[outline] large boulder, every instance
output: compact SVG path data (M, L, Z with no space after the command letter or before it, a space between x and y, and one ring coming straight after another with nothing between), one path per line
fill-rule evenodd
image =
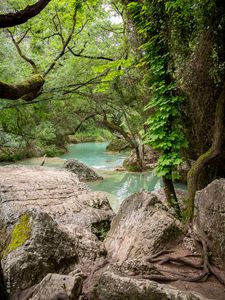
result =
M177 219L170 214L167 207L151 192L144 191L133 195L124 200L117 215L112 222L110 231L109 231L105 240L105 246L108 253L108 257L114 262L124 263L126 260L141 259L163 249L169 248L175 243L177 243L183 234L182 225Z
M148 300L152 299L157 300L208 300L199 294L192 292L181 291L174 288L168 285L158 283L150 280L138 279L134 277L126 276L120 274L109 269L102 274L98 284L95 291L92 296L91 300L97 299L102 300Z
M34 287L30 293L28 300L51 300L55 299L74 300L78 299L82 289L82 284L83 280L82 275L78 273L73 275L63 275L59 274L49 273L38 285Z
M208 245L213 257L217 259L218 263L222 264L225 269L225 179L218 179L220 180L215 180L202 190L196 193L195 201L194 224L194 231L199 234L206 238Z
M12 294L17 291L26 289L37 283L46 275L51 272L67 273L71 271L78 262L78 255L77 250L79 241L62 230L52 218L46 213L36 210L31 210L21 215L18 221L14 226L10 236L10 242L4 250L3 252L2 267L8 291Z
M104 178L100 176L95 172L95 171L78 160L74 159L69 159L64 163L63 167L67 170L76 174L78 177L80 181L94 181L101 180Z
M49 272L68 272L78 263L86 273L93 262L106 254L101 239L108 229L112 218L114 214L104 193L91 191L87 186L80 182L75 174L64 170L42 167L7 166L0 168L0 233L4 235L0 240L4 249L4 257L2 264L8 286L12 292L29 287L37 283ZM18 240L13 237L19 232L23 234ZM24 222L26 226L24 232Z

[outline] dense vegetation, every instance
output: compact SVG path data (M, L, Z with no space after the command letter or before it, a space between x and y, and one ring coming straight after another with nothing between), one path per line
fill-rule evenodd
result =
M146 144L159 151L160 155L156 171L163 178L168 202L175 208L178 218L182 216L173 185L173 181L178 166L184 161L194 161L188 175L189 207L189 218L193 215L194 196L197 189L203 187L215 178L224 176L224 133L224 116L225 88L224 84L225 68L225 3L220 0L192 0L96 1L63 0L42 1L32 1L33 6L26 8L27 0L9 1L1 1L0 32L1 45L0 54L1 65L0 80L0 137L1 157L6 160L38 155L56 155L65 148L69 136L77 132L81 135L87 135L94 131L97 137L102 136L107 138L111 135L124 138L136 153L139 171L143 169L143 145Z

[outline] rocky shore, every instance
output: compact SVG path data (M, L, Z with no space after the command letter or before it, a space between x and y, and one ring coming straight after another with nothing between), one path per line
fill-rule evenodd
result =
M7 299L3 289L7 289L9 299L38 300L70 299L91 300L136 300L152 299L156 300L167 299L183 300L224 299L224 286L212 276L209 281L197 283L191 282L161 280L168 277L168 265L159 263L158 257L165 259L172 256L177 257L181 255L198 259L199 247L192 239L185 226L175 218L168 208L156 194L145 191L131 196L124 200L116 216L112 210L105 194L101 192L93 192L85 184L80 182L77 175L64 169L58 169L43 167L8 166L0 168L0 234L2 276L0 281L1 289L1 299ZM196 212L195 219L195 230L202 230L207 229L208 236L212 236L215 227L217 234L211 250L219 262L225 253L223 245L224 231L223 204L218 201L214 202L212 217L208 216L211 210L202 204L203 198L211 197L216 189L218 198L223 197L224 189L217 186L225 186L224 180L213 183L204 190L198 193L196 205L205 207L207 218ZM184 276L193 271L183 266L174 265L173 274L178 272ZM214 224L213 214L217 219L220 214L220 228Z

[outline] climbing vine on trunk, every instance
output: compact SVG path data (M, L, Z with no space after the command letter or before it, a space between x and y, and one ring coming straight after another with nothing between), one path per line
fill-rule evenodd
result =
M142 47L144 54L144 63L148 70L146 80L151 92L151 98L145 110L154 111L149 117L146 123L149 129L145 135L145 142L155 149L160 151L161 155L158 161L156 169L157 175L163 178L167 200L169 205L174 208L178 218L181 218L181 213L173 184L173 171L183 162L180 153L181 149L187 145L183 130L181 115L181 105L184 99L178 94L176 85L172 75L169 48L169 27L167 23L167 15L165 3L153 0L145 4L135 2L131 2L128 6L137 27L144 38L145 42Z

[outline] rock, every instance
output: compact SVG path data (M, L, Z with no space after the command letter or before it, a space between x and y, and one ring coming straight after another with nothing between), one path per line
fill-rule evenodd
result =
M84 164L79 161L75 159L69 159L64 163L63 167L67 170L76 174L78 177L80 181L94 181L101 180L104 178L100 176L96 173L96 172Z
M179 183L186 184L187 184L187 175L190 169L194 162L194 160L187 160L189 161L184 161L182 164L177 167L178 178L174 178L175 181Z
M20 216L38 210L39 212L36 217L32 216L31 228L32 234L30 238L30 231L25 231L17 249L5 249L5 257L3 260L3 266L6 277L12 286L12 291L29 287L33 284L41 280L47 273L65 270L66 273L71 269L78 260L84 271L88 271L88 267L92 265L95 260L105 256L105 250L101 241L104 236L114 214L104 193L98 192L93 192L85 185L79 181L76 175L65 170L42 167L8 166L4 167L0 167L0 232L5 237L0 239L3 246L3 241L7 238L7 234L12 236L13 230L21 220ZM60 244L60 258L58 256L58 244ZM61 247L61 241L65 244L65 248ZM41 230L46 238L42 238ZM44 224L46 224L46 228L43 228ZM32 276L28 275L30 271ZM33 235L35 228L37 229Z
M183 234L182 229L182 224L169 213L167 207L152 193L145 191L133 195L124 200L117 215L113 220L110 229L104 242L109 257L112 262L117 262L121 264L128 260L137 259L141 259L153 254L160 250L168 248L179 241Z
M186 200L188 196L187 197L187 192L186 190L176 189L176 194L179 204L181 210L184 211L187 209L187 200ZM167 202L166 197L165 190L162 188L155 190L152 192L163 204L167 206L170 212L175 215L175 210L171 207L169 207Z
M194 231L206 237L209 249L212 253L213 258L216 258L218 262L223 265L223 270L225 267L225 200L225 179L218 179L220 180L215 180L202 190L197 192L195 199Z
M143 166L144 164L144 169L153 169L156 165L159 155L157 151L154 150L149 147L145 146L144 149L143 158L144 156ZM140 171L137 162L137 158L135 150L131 150L129 157L125 159L123 163L123 167L127 170L132 172L139 171Z
M92 300L96 299L103 300L143 300L147 299L162 300L208 300L199 294L192 292L187 292L178 290L168 285L158 283L153 281L141 279L133 278L128 276L124 276L120 274L109 269L102 274L99 281L98 285L91 299Z
M69 275L64 275L49 273L51 274L46 275L44 279L33 289L32 296L30 296L29 300L54 300L58 299L69 300L74 300L78 299L82 289L82 282L83 280L81 274L77 273L77 274L73 276ZM60 295L63 298L59 298Z
M127 141L122 138L113 138L110 142L108 146L106 148L107 151L119 152L123 150L127 150L129 147L129 143L128 145Z
M92 224L105 220L111 220L114 215L105 193L99 192L93 192L84 184L80 182L75 174L62 169L58 169L42 167L8 166L0 167L0 223L1 229L4 225L8 228L15 223L20 215L24 213L27 209L39 208L47 213L59 224L69 230L74 231L78 226L83 229L87 229L91 232Z
M2 266L7 288L11 294L17 291L26 289L39 282L44 276L50 272L69 273L77 263L78 261L77 247L78 249L78 241L62 230L52 218L46 213L36 210L30 210L20 216L19 220L13 228L8 246L4 249L3 253Z

